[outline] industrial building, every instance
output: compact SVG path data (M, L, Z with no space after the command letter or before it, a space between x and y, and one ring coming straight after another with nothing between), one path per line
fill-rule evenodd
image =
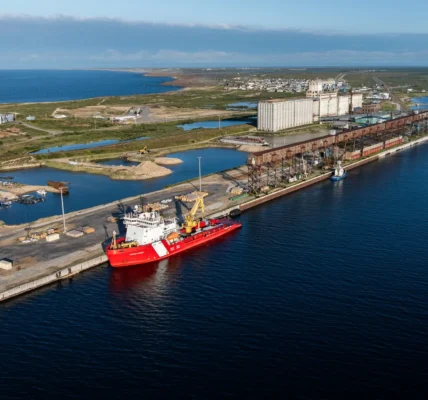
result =
M261 130L274 132L285 129L313 123L313 100L306 98L304 99L275 99L258 102L258 129Z
M7 113L3 114L0 114L0 124L11 122L13 122L15 119L15 115L12 113Z
M339 96L337 92L327 93L318 92L323 86L312 86L305 99L278 99L262 101L258 104L258 130L274 132L320 121L320 118L347 114L362 106L363 99L362 94L344 94ZM316 94L316 98L312 96Z

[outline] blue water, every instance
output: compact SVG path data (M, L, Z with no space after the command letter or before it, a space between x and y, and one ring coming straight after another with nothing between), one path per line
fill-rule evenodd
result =
M424 97L422 97L412 98L412 102L416 104L418 105L411 106L411 109L417 110L421 110L428 109L428 96Z
M227 105L226 109L229 110L233 110L252 109L257 109L257 103L253 102L238 102L234 103L231 103Z
M233 149L210 148L170 154L170 157L177 157L183 160L183 164L168 166L174 172L167 176L150 180L136 181L130 181L112 180L106 176L66 171L46 167L24 170L8 171L7 175L13 176L16 182L26 183L36 185L46 185L48 180L69 182L70 194L64 197L65 212L70 212L87 208L125 198L158 190L168 185L198 176L198 156L202 156L202 174L207 174L231 168L245 164L247 154ZM24 205L15 203L9 208L0 210L0 219L9 224L16 224L29 222L48 216L61 214L61 208L60 195L48 193L45 202L32 205Z
M130 139L122 141L113 139L103 140L94 142L77 144L66 145L60 146L56 146L43 149L30 153L35 155L40 154L44 154L55 153L63 151L69 151L87 149L100 147L122 143L126 143L132 141L139 141L148 139L148 137L141 137L134 139Z
M138 73L86 70L0 70L0 103L36 102L59 101L73 100L104 96L120 96L141 94L160 93L180 89L176 86L162 86L163 83L172 81L172 78L164 77L148 77Z
M110 398L179 399L239 399L360 399L425 398L428 354L428 283L427 252L428 232L426 220L428 213L428 144L349 172L348 179L337 183L325 182L251 210L242 216L243 229L208 245L156 264L119 271L100 267L74 278L72 282L50 287L0 306L2 355L2 397L9 399Z
M119 158L117 159L113 159L101 161L98 161L97 164L113 166L135 166L140 164L139 162L131 161L129 161L123 158Z
M218 129L220 124L220 127L225 127L238 125L249 124L254 125L257 121L253 118L245 118L241 119L229 119L221 120L219 125L219 120L202 121L186 124L176 125L181 128L182 128L186 131L203 128L206 129Z

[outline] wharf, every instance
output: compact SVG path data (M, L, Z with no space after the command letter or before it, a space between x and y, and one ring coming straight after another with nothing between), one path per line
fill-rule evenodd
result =
M95 228L95 232L78 238L71 238L62 234L60 240L52 243L41 241L25 244L19 243L17 239L25 234L25 225L7 226L0 229L0 238L2 245L0 249L0 259L7 258L14 260L15 266L11 271L0 271L0 302L50 283L71 277L77 273L102 264L108 261L102 248L110 243L112 230L123 232L122 222L108 222L107 217L116 217L131 211L134 205L141 203L141 195L116 202L66 214L67 230L78 229L88 225ZM239 201L231 201L229 189L246 183L248 169L244 166L230 170L207 176L202 179L202 188L210 194L206 199L206 215L222 214L234 208L239 208L243 211L325 180L331 176L331 172L323 173L306 180L298 182L285 188L280 188L258 198L248 197ZM144 195L144 199L151 203L193 191L198 189L199 183L196 179L175 186ZM345 169L350 170L428 140L428 136L417 140L389 149L370 157L348 164ZM172 202L169 208L162 211L165 216L185 215L193 204L181 202ZM37 221L32 225L32 229L42 229L54 226L58 227L62 226L62 216L56 216Z

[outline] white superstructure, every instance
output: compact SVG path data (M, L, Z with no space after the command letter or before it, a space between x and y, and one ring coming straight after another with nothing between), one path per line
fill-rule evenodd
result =
M127 214L123 219L126 226L126 242L136 241L139 245L143 245L156 242L165 238L169 234L178 230L177 222L175 218L171 219L165 219L157 212L145 212L140 214L136 213Z
M343 177L345 173L345 171L342 165L341 166L341 161L337 161L337 163L334 172L334 176L337 177Z

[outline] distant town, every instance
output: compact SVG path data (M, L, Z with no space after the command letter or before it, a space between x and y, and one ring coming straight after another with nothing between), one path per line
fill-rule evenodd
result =
M288 93L304 93L308 90L311 81L307 79L289 78L290 79L278 78L251 78L236 77L223 80L223 85L226 90L257 90L281 93L281 92ZM333 79L329 79L322 82L324 91L334 91L342 89L345 87L345 81L336 81Z

